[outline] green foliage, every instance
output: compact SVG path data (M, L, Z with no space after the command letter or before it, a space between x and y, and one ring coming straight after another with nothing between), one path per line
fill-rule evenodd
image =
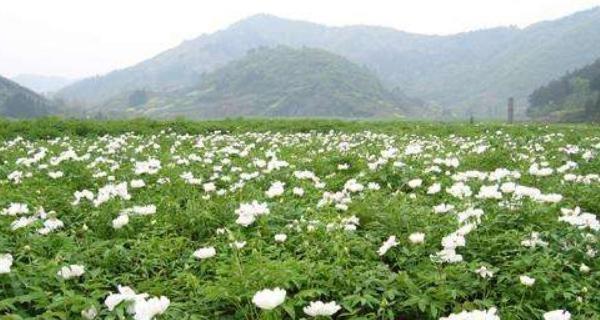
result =
M295 49L281 46L274 48L261 48L250 51L245 58L232 62L210 74L205 75L199 84L187 89L161 95L148 102L139 112L150 116L169 117L182 116L194 118L215 118L231 116L337 117L352 118L380 117L385 116L398 117L407 113L407 105L412 102L386 90L371 72L343 58L319 49Z
M527 113L532 117L541 118L555 117L559 120L593 121L600 121L600 59L595 62L578 70L568 73L562 77L552 81L546 85L535 90L529 97L530 105Z
M23 121L0 120L0 136L4 142L21 136L25 140L0 152L0 211L14 201L55 211L66 227L44 236L35 232L42 222L15 231L10 228L13 217L0 215L0 255L8 251L15 257L11 273L0 275L0 313L3 319L79 319L81 311L93 305L99 312L98 319L128 319L124 305L110 313L102 302L119 285L130 285L138 292L170 297L172 305L157 319L259 319L265 315L250 302L255 291L278 286L287 289L287 299L273 316L286 319L307 319L302 309L312 300L337 301L342 307L336 319L410 319L435 320L457 311L497 307L502 319L519 320L541 319L544 311L562 308L571 311L574 320L597 320L600 313L600 260L585 254L599 235L597 231L582 230L558 221L560 206L573 207L579 205L588 212L600 213L600 193L597 185L562 181L562 176L536 177L526 174L532 160L543 160L555 168L570 160L579 162L576 174L598 173L600 157L584 160L580 154L567 155L559 148L572 144L586 150L597 148L599 127L566 125L486 125L322 120L240 119L196 122L180 120L162 122L144 119L111 121L76 120L49 118ZM540 188L545 193L562 193L566 199L558 205L525 200L514 210L499 206L496 201L481 199L457 199L443 192L428 196L426 186L438 181L446 186L453 183L451 175L424 173L435 157L460 156L459 171L507 168L523 173L522 183ZM252 160L261 159L274 149L278 157L294 166L262 174L239 191L207 197L201 186L185 184L179 177L188 170L206 179L216 172L235 177L232 167L253 171ZM478 228L467 236L467 245L458 249L465 259L462 264L433 263L430 256L439 250L441 238L457 229L456 215L432 213L432 206L447 202L462 208L474 206L486 211ZM71 205L74 190L89 189L95 191L109 180L91 177L98 170L109 172L119 181L145 180L147 187L132 190L132 200L113 199L97 207L85 200L77 206ZM347 212L316 206L324 190L337 191L352 177L363 183L378 182L381 190L367 190L354 196ZM427 141L428 156L402 157L405 167L395 167L390 160L380 171L367 169L367 159L393 145L400 150L413 141ZM268 202L271 213L245 229L233 223L238 204L256 199ZM157 204L157 213L150 216L132 216L129 224L117 231L110 226L119 211L132 205ZM91 157L83 161L67 160L49 168L63 171L65 176L54 181L41 166L71 147L80 156L89 152ZM144 160L150 157L158 158L163 165L158 175L134 175L132 160ZM361 219L356 232L328 231L325 226L353 214ZM80 278L65 280L55 274L61 266L78 263L86 266L86 273ZM294 179L295 170L312 170L327 183L325 189L317 189L311 182ZM18 165L16 160L41 147L48 148L48 156L32 166ZM263 193L274 179L287 183L284 197L271 199ZM200 155L206 159L211 152L215 163L175 164L175 156ZM200 262L190 256L195 249L209 245L217 248L217 256ZM519 243L536 230L549 246L528 249ZM380 258L376 250L389 235L396 235L400 244ZM16 169L34 173L18 185L6 181L6 175ZM424 231L427 240L418 246L409 242L408 234ZM96 158L115 160L120 166L113 169L100 161L94 169L88 164ZM484 264L496 275L484 280L474 271ZM412 191L405 185L410 179L424 178L424 187ZM536 278L534 287L525 287L518 282L523 273ZM252 145L246 158L224 151ZM237 251L229 246L233 240L247 241L246 248ZM342 140L357 144L346 153L337 148ZM281 231L289 235L285 243L274 243L273 236ZM307 190L302 198L290 194L295 185ZM485 154L468 151L476 145L490 146ZM583 274L579 269L581 262L591 267L591 273ZM204 148L196 146L197 134L203 135ZM159 177L170 177L169 184L157 184ZM309 221L319 221L314 231L308 231ZM216 228L228 227L226 235L217 234ZM349 170L338 170L338 164L350 164ZM214 181L222 188L230 185L219 179ZM467 182L475 189L483 182ZM119 149L110 153L108 144ZM290 139L289 133L303 133Z

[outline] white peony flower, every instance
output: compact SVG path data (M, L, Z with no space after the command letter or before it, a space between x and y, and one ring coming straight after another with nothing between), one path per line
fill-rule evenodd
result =
M124 301L134 301L147 298L148 295L144 293L142 294L136 294L130 287L126 286L122 286L118 285L118 293L112 293L107 296L104 303L107 307L109 311L113 311L115 307Z
M398 243L395 236L390 236L381 246L378 250L378 252L379 256L383 256L389 249L398 245Z
M293 190L293 194L297 196L301 197L303 196L305 192L303 188L298 187L294 187Z
M417 188L421 186L423 181L420 179L413 179L408 182L408 186L413 189Z
M544 316L544 320L570 320L571 316L571 315L568 311L564 310L553 310L555 311L551 311L544 313L543 318Z
M530 286L531 286L535 283L535 279L527 276L525 275L523 275L519 277L521 284L522 284L529 287Z
M252 302L258 307L265 310L271 310L282 304L284 302L286 295L286 290L278 288L272 289L266 289L256 292L253 297Z
M481 186L480 190L476 196L476 198L481 199L502 199L502 193L498 190L498 186L496 185L492 185L490 186Z
M280 196L284 193L284 189L285 183L283 183L279 181L276 181L272 183L270 187L265 193L267 197L272 198Z
M95 307L94 308L93 306L81 311L81 314L84 319L90 320L94 319L97 315L97 311Z
M582 263L579 268L580 272L585 273L589 273L591 269L590 267L583 263Z
M29 209L27 205L28 204L18 203L11 203L8 208L2 209L2 211L0 211L0 215L17 216L15 215L21 214L25 214L29 213Z
M68 266L63 266L56 274L64 279L69 279L82 276L85 272L85 270L84 266L80 265L72 265Z
M61 228L64 227L64 223L60 220L56 218L50 218L44 221L44 227L37 230L39 234L45 235L51 232Z
M350 167L350 165L345 163L343 164L338 164L337 167L338 170L348 170Z
M367 184L367 188L370 190L380 190L381 188L381 187L378 183L374 182L370 182Z
M128 208L122 211L122 214L127 214L142 215L142 216L155 214L157 209L155 205L149 205L145 206L134 206L130 208Z
M24 227L31 225L33 223L38 220L37 217L32 217L34 216L30 217L20 217L19 219L15 220L11 223L11 230L17 230Z
M246 243L246 241L234 241L234 242L230 244L230 246L237 249L241 249L245 247Z
M170 303L169 299L163 296L159 297L155 297L148 299L148 294L144 293L140 294L136 294L130 287L126 287L118 286L119 293L111 293L105 300L105 304L110 312L123 301L133 302L133 304L129 306L127 310L129 314L132 314L135 320L152 320L157 315L164 313L168 307Z
M276 234L274 237L274 238L276 242L280 242L281 243L286 241L287 237L287 235L285 234Z
M464 261L462 255L456 253L455 249L449 248L444 248L444 249L431 256L431 260L436 261L450 263L456 263Z
M113 220L112 221L112 225L114 229L119 229L128 224L129 222L129 216L126 214L120 214L118 217Z
M136 175L140 175L146 173L152 175L158 173L158 172L161 168L161 164L159 160L155 159L149 159L148 161L144 161L136 162L135 164L135 168L134 170Z
M64 175L62 171L50 171L49 173L48 171L48 176L53 179L57 179L64 176L62 175Z
M521 245L525 246L526 247L530 247L535 248L536 246L545 247L549 244L541 239L538 232L532 232L530 238L521 241Z
M144 181L145 180L139 179L135 179L130 181L130 186L135 189L144 187L146 185Z
M419 154L423 151L423 147L421 145L415 143L407 145L404 151L404 154L407 155L414 155Z
M307 306L303 308L304 313L312 317L325 316L331 316L340 310L342 308L334 301L330 301L332 302L325 303L321 301L313 301Z
M348 192L355 193L360 192L364 190L364 186L356 181L356 179L351 179L347 181L344 186L344 190L347 190Z
M213 257L216 255L216 251L214 247L206 247L196 250L193 254L193 256L198 259L202 259L201 260Z
M429 187L427 191L427 194L435 194L441 191L441 184L439 183L435 183Z
M208 193L216 191L216 186L213 182L203 183L203 188L206 193Z
M483 278L489 278L493 277L494 273L490 270L488 270L486 266L482 266L476 270L474 271Z
M236 223L245 227L246 227L252 224L255 220L256 219L254 215L248 214L240 214L236 220Z
M240 206L235 212L238 216L236 223L246 227L253 223L257 216L269 214L270 211L266 203L258 203L256 200L251 203L244 203L240 204Z
M483 310L463 311L459 313L453 314L447 317L442 317L438 320L500 320L500 317L496 315L496 308L492 308L488 310Z
M434 212L437 213L441 214L442 213L447 213L453 210L454 210L455 207L452 205L443 203L439 205L433 207Z
M134 320L151 320L157 315L164 313L170 304L170 300L166 297L162 296L160 297L154 297L147 300L141 299L136 301L134 307Z
M409 241L413 244L420 244L424 242L425 240L425 234L420 232L416 232L409 235Z
M454 197L462 199L466 197L470 197L472 194L471 188L467 185L466 185L462 182L458 182L454 184L449 188L446 188L446 192L454 196Z
M0 257L0 274L3 274L10 273L12 264L13 264L13 258L11 254L1 254Z

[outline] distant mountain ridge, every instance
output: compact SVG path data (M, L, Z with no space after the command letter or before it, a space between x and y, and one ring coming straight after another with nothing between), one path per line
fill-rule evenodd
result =
M32 91L4 77L0 76L0 116L12 118L29 118L33 117L46 116L57 112L57 108L52 102Z
M387 90L372 72L341 57L320 49L305 48L297 49L281 46L270 48L264 47L251 50L244 58L231 62L211 73L205 74L197 85L167 93L160 93L136 90L128 95L120 96L100 107L96 111L118 115L122 113L155 117L217 118L243 116L288 117L326 117L349 118L390 117L404 117L409 114L416 114L420 108L424 108L422 102L405 97L401 92ZM130 107L124 111L124 106Z
M504 27L470 32L447 36L418 35L381 27L358 26L342 27L328 27L312 23L284 19L266 15L257 15L241 21L223 30L196 38L131 67L115 71L103 76L82 80L60 91L61 97L93 104L99 104L124 92L140 89L159 91L175 90L195 84L207 73L245 55L248 50L263 46L287 45L293 47L313 47L327 50L368 67L376 73L388 88L398 87L408 95L445 107L449 112L459 116L477 115L493 117L504 114L503 108L509 95L516 97L520 110L524 111L527 95L535 88L565 72L592 62L600 53L600 7L556 20L538 23L523 29Z
M63 77L53 76L49 76L30 74L23 74L13 77L11 80L17 83L38 93L43 94L50 94L55 92L61 89L74 82L75 80Z

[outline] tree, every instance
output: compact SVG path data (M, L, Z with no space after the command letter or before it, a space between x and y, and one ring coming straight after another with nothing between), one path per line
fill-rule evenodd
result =
M9 117L18 118L27 118L47 115L48 113L45 106L39 101L21 93L17 93L9 97L4 103L5 115Z
M590 85L590 89L594 91L600 91L600 73L599 75L595 77L595 78L591 80Z
M148 102L148 98L147 94L145 90L134 90L129 96L128 101L128 105L132 107L137 107L145 104Z
M585 109L584 107L585 113L585 117L588 119L592 118L594 116L596 107L597 104L595 104L593 99L588 99L585 104Z

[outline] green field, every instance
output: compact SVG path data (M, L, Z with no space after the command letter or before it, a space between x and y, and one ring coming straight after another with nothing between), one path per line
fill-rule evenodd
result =
M573 320L600 319L600 222L600 127L567 125L369 121L241 119L202 122L134 120L105 122L77 120L41 119L28 121L0 121L0 319L152 319L300 319L331 312L336 319L545 319L569 319L545 313L557 310L569 312ZM285 289L285 298L280 294L256 294L263 289ZM316 301L333 302L328 308L307 307Z

